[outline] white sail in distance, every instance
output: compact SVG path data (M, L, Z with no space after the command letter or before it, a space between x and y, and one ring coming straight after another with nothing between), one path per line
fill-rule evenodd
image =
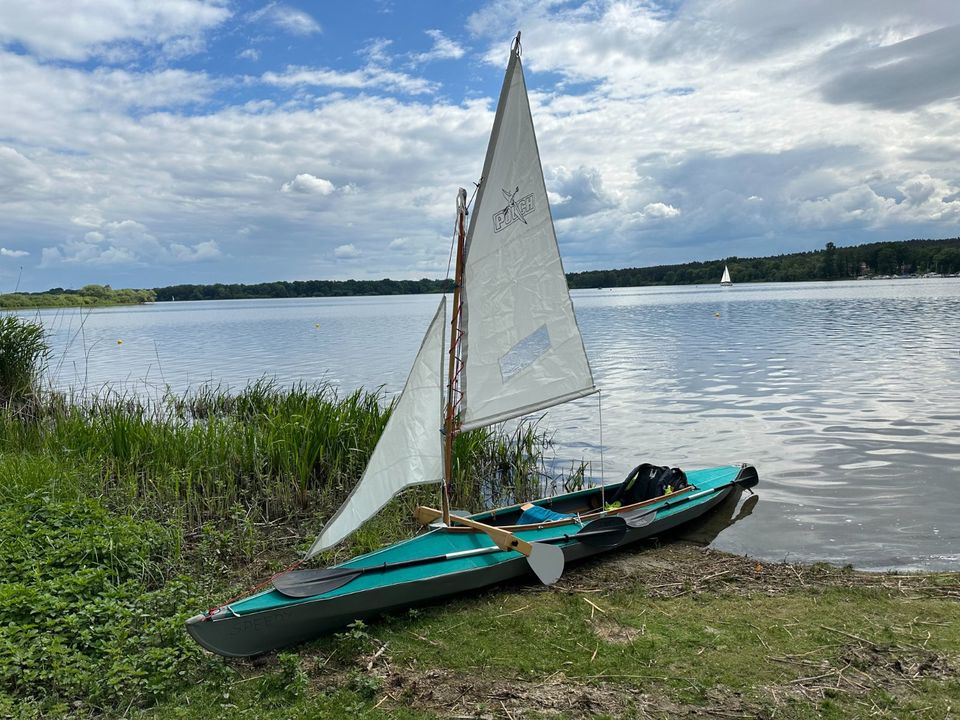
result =
M732 283L731 277L727 266L725 264L723 274L721 280L721 285L731 285Z
M354 531L374 515L403 489L415 485L443 481L443 442L441 430L443 422L444 336L446 298L444 296L423 340L405 385L361 478L344 503L326 524L306 555L306 559L331 547Z
M549 206L518 48L513 46L487 151L481 182L466 239L463 282L463 314L465 330L461 345L462 374L461 379L460 429L465 430L506 420L595 392L592 375L570 299Z

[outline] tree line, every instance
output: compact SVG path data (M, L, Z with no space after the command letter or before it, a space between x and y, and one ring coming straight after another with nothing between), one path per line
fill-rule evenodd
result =
M834 280L935 273L945 275L960 274L960 238L934 240L920 239L839 247L830 241L820 250L753 258L730 257L723 259L647 267L589 271L566 274L570 288L632 287L654 285L713 284L719 282L725 264L729 267L734 283ZM448 292L454 287L451 279L385 280L343 280L280 281L254 284L183 284L151 289L113 289L108 285L88 285L78 290L55 288L44 292L0 294L0 309L131 304L160 301L288 298L418 294Z
M960 273L960 238L935 240L916 240L873 243L848 247L838 247L831 241L821 250L754 258L731 257L718 260L649 267L591 271L567 274L570 288L621 287L719 283L724 265L728 266L734 282L774 282L836 280L889 276Z
M339 281L323 280L301 281L282 281L254 284L214 284L210 285L184 284L153 289L158 301L248 299L271 298L336 297L349 296L419 294L449 292L453 287L453 280L437 280L425 278L418 280L351 280Z
M138 304L155 301L156 295L152 289L112 289L110 285L89 284L77 290L73 289L55 288L43 292L29 293L14 293L0 294L0 309L93 306Z

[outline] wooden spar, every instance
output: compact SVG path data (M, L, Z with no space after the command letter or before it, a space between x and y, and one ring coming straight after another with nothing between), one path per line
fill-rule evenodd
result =
M450 526L450 491L453 471L452 462L453 441L456 431L456 417L457 401L454 397L456 386L459 340L458 336L461 305L461 287L463 279L463 258L465 239L466 189L460 188L458 192L457 207L457 245L452 309L445 425L444 462L444 478L442 498L442 520L446 525Z

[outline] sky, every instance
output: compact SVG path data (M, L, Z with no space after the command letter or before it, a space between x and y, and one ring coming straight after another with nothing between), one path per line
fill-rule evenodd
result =
M960 3L955 0L623 0L425 1L409 0L4 0L0 5L0 292L111 283L113 287L158 287L172 284L317 279L446 277L458 186L472 188L480 173L511 38L522 30L522 55L544 171L565 268L577 271L775 254L875 241L960 236Z

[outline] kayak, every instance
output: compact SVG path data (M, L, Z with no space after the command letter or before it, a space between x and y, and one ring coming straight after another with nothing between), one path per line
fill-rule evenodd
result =
M338 586L310 595L310 578L298 584L297 597L280 591L282 575L275 579L275 587L192 617L186 622L189 633L203 648L228 657L252 656L300 643L339 629L356 620L368 620L386 613L481 589L530 574L530 565L522 554L497 547L488 533L465 527L442 526L320 572L325 578L336 577ZM751 465L741 464L687 472L688 486L670 494L612 509L603 507L603 497L614 494L621 483L582 490L536 501L535 505L567 517L534 525L515 525L523 510L517 505L471 515L469 519L509 531L517 538L537 546L547 544L561 548L564 562L573 562L660 534L704 515L738 489L750 489L758 483L757 471ZM605 524L601 530L589 530L602 518L623 518L619 530ZM611 542L587 541L609 533ZM294 571L306 574L318 571Z

